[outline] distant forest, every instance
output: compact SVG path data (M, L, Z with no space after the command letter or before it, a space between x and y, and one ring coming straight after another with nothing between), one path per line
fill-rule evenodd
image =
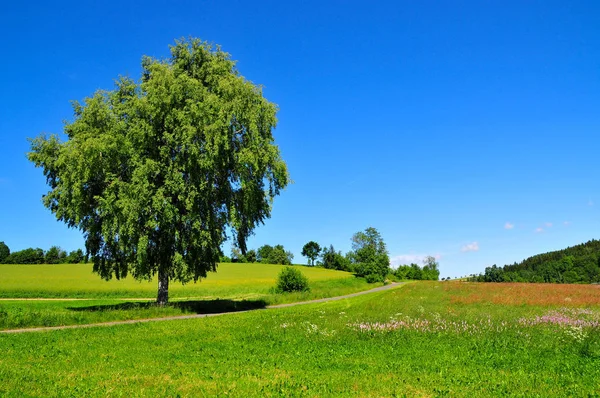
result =
M600 283L600 240L591 240L585 243L557 251L540 254L530 257L519 263L499 267L495 265L486 268L484 274L473 276L468 280L482 282L523 282L546 283Z

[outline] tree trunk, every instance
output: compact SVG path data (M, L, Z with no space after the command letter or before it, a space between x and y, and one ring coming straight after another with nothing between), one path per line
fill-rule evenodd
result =
M169 276L167 271L159 268L158 277L158 289L157 304L164 307L168 302L168 296Z

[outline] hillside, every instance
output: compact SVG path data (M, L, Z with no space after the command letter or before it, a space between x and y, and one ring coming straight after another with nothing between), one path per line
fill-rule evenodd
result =
M561 250L536 255L528 258L519 263L499 267L495 265L486 268L485 273L472 278L472 280L486 282L529 282L562 283L595 283L600 282L600 240L590 240L588 242Z
M156 296L157 282L156 277L148 281L138 281L131 277L106 281L92 271L92 264L40 264L18 265L0 264L0 297L9 298L35 297L54 298L66 297L73 298L152 298ZM249 264L235 263L220 263L216 273L208 273L208 277L195 283L172 283L170 287L170 296L177 299L195 297L254 299L270 296L270 289L275 285L277 276L284 266L258 263ZM354 277L351 273L315 267L295 266L307 276L313 289L312 294L332 295L345 294L349 288L352 292L371 288L363 279ZM336 291L332 292L332 285L338 286Z

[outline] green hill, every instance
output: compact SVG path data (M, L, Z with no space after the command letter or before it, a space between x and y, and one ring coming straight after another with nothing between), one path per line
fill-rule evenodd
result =
M600 240L589 240L591 241L561 250L536 255L528 258L519 263L501 267L494 266L485 268L485 273L475 277L471 280L487 282L524 282L567 283L600 283Z
M157 286L156 277L149 281L138 281L130 277L105 281L92 271L92 264L40 264L18 265L0 264L0 297L32 297L57 298L61 297L80 298L155 298ZM258 263L249 264L235 263L220 263L217 272L212 273L197 283L171 283L169 294L173 298L207 297L214 298L257 299L270 295L270 290L276 283L277 276L284 266ZM361 278L355 278L351 273L315 267L295 266L308 277L312 287L311 299L315 295L319 296L336 295L341 291L350 292L365 290L372 287Z

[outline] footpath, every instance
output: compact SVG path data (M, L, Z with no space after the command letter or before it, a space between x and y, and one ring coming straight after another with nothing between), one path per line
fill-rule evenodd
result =
M0 330L0 334L8 334L49 331L71 329L102 327L141 323L191 319L212 317L256 311L290 307L318 303L341 300L367 294L391 289L405 284L396 282L368 290L345 295L306 301L283 304L271 305L258 309L247 310L205 314L200 314L180 315L164 317L136 319L132 320L116 321L97 323L47 327L40 327L2 330Z

